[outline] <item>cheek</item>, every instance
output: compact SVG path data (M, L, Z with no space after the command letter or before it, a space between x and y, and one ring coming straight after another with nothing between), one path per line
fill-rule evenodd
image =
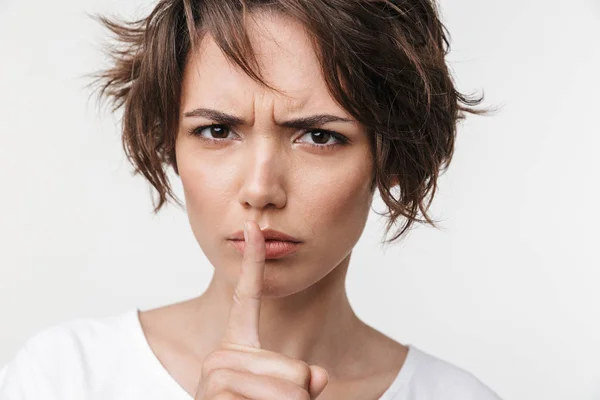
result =
M217 179L220 175L215 171L211 172L210 168L202 170L200 164L197 167L191 168L180 174L181 179L185 195L188 212L193 213L201 213L204 209L208 213L216 211L220 204L226 205L225 200L227 196L223 188L228 184L222 179Z
M185 195L186 203L188 214L192 214L199 210L199 206L203 203L205 207L210 205L210 199L204 197L211 192L206 186L211 184L210 177L211 176L210 171L203 167L199 162L184 158L179 166L180 177Z
M202 211L203 209L210 210L222 203L218 200L225 196L224 190L227 186L227 179L223 179L229 175L219 167L223 164L211 159L209 155L200 151L189 138L185 137L178 140L176 146L177 164L185 195L188 213L197 213Z
M353 246L358 240L367 220L373 195L370 189L371 172L372 168L368 159L363 162L342 165L338 168L323 172L321 179L316 179L313 173L312 182L305 184L310 190L302 190L302 199L298 200L302 206L302 211L305 221L311 225L310 230L313 237L320 237L330 243L342 247Z
M228 186L227 180L223 178L224 174L217 169L217 165L201 159L201 154L194 154L193 149L180 148L176 158L185 198L186 212L192 230L199 244L208 244L215 239L214 232L220 232L219 224L222 223L222 216L226 214L227 200L231 196L225 191ZM213 237L207 237L210 233Z

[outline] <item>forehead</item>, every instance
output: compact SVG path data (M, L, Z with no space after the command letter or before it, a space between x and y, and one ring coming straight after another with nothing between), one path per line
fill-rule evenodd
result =
M248 21L248 33L265 81L285 94L281 95L262 86L244 73L242 69L226 58L210 33L205 35L199 45L198 51L191 53L185 68L182 90L182 109L199 106L213 107L238 112L250 112L254 101L259 99L272 101L275 105L275 113L296 110L328 111L350 117L335 101L327 89L321 70L320 64L303 26L293 18L278 14L256 13Z

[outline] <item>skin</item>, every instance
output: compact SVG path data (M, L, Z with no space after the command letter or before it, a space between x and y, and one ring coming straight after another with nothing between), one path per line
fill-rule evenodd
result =
M327 371L317 366L310 366L306 363L278 353L262 349L259 336L260 312L264 286L265 258L266 252L264 239L257 224L249 220L245 228L244 235L247 245L244 251L240 276L235 290L226 331L221 340L219 348L204 361L200 383L195 399L200 400L216 399L220 396L228 398L236 398L269 400L292 399L315 399L324 389L328 382Z
M281 367L300 359L304 365L318 365L328 372L314 368L315 382L329 382L319 399L340 398L378 398L392 382L404 362L407 347L382 334L360 320L351 308L345 288L345 279L353 248L362 234L374 195L369 186L374 170L366 129L352 118L328 93L316 56L301 25L287 16L262 13L249 20L248 30L265 78L285 95L273 92L259 85L226 59L209 34L204 37L197 50L188 57L182 87L180 124L176 144L177 165L184 190L187 213L194 236L216 271L205 293L193 299L140 313L140 320L150 346L174 379L191 395L201 396L206 358L223 348L224 340L230 333L235 306L234 294L242 276L243 257L226 238L243 227L246 220L253 221L255 239L265 268L259 269L263 281L253 286L260 303L253 308L256 322L237 323L242 339L225 342L243 344L238 350L250 358L227 365L259 365L267 359ZM266 227L285 232L303 242L296 253L280 259L264 259L264 241L261 230ZM198 108L216 109L242 118L247 123L218 130L200 127L216 123L211 118L184 115ZM329 114L346 118L352 122L331 122L307 131L280 126L282 121L315 114ZM323 147L340 141L334 136L315 136L322 128L347 137L349 143ZM210 143L200 137L216 140ZM263 349L257 353L248 348Z

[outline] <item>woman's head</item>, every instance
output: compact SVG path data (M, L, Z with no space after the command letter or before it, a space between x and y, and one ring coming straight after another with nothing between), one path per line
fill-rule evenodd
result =
M448 165L453 154L456 124L466 112L484 113L471 108L482 100L468 98L456 90L444 59L450 45L432 0L267 0L161 0L147 18L128 23L99 19L115 33L121 45L110 49L114 65L97 75L102 95L114 101L115 109L123 107L123 145L130 160L159 193L156 213L169 198L174 198L165 170L171 166L182 180L192 229L210 259L210 236L222 236L242 228L243 220L253 218L261 225L288 231L304 240L324 241L338 247L330 257L340 258L349 252L362 232L376 187L388 207L388 231L401 216L404 224L392 240L398 239L415 221L435 224L427 214L440 172ZM282 121L326 113L349 120L316 125L283 127ZM229 124L206 110L216 110L239 117L246 123ZM324 243L316 256L323 256L328 250ZM208 142L201 138L211 138L222 142ZM220 123L210 129L200 127Z
M184 190L188 217L195 236L211 263L234 285L241 256L228 239L234 232L242 230L245 219L255 220L261 227L282 231L304 242L296 253L283 259L268 261L268 265L277 263L293 273L281 273L282 269L268 269L265 275L265 295L283 295L298 291L318 281L346 258L359 238L367 218L373 194L371 185L373 166L368 135L365 129L334 101L320 75L320 66L301 24L289 17L262 12L248 21L248 34L264 76L277 93L260 85L228 61L209 32L204 35L195 52L188 57L183 78L178 129L175 147L176 165ZM228 121L233 117L242 121Z

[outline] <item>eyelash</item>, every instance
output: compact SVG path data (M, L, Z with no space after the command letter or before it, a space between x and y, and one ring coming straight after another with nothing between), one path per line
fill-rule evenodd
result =
M330 135L338 141L337 143L322 145L324 144L317 145L313 144L309 144L310 147L316 148L320 151L325 151L337 146L343 146L348 144L349 139L342 135L332 131L321 129L309 129L303 131L302 137L308 133L315 132L321 132ZM215 127L220 127L224 128L228 130L228 132L232 132L228 126L223 124L211 124L196 127L189 130L189 134L197 137L202 140L213 143L217 142L221 142L227 140L223 138L221 139L208 138L201 135L200 133L205 129Z

